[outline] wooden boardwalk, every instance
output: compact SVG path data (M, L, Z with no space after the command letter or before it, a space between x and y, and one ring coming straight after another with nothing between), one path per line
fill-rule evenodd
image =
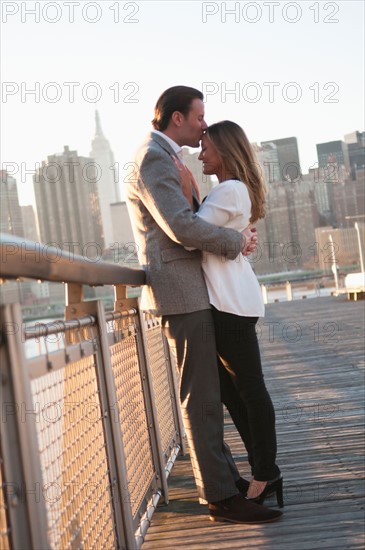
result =
M271 304L267 306L266 317L260 321L260 342L266 381L276 409L278 444L278 462L284 475L284 516L279 522L260 526L239 525L209 522L207 506L199 506L188 455L178 459L169 478L170 494L170 505L158 507L141 550L186 548L190 550L229 549L281 550L350 549L364 548L364 419L363 414L364 394L363 390L364 358L364 302L349 302L343 297L329 297ZM226 421L226 439L230 446L242 475L249 477L244 447L228 415ZM275 507L275 499L264 502Z

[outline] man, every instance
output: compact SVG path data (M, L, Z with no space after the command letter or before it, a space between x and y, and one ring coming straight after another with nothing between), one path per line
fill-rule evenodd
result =
M154 129L139 151L136 160L138 173L134 181L128 181L128 206L138 250L139 260L146 272L146 285L142 293L141 308L162 317L162 325L170 347L177 360L181 376L180 387L180 400L199 497L208 502L210 517L213 521L229 521L239 523L257 523L276 520L282 513L251 503L238 492L240 477L228 447L223 442L223 418L212 317L207 290L201 268L201 251L205 249L222 257L222 261L233 260L250 245L250 239L231 229L217 227L201 220L195 215L183 193L181 173L184 169L178 158L183 146L198 147L205 128L203 95L200 91L184 86L176 86L165 91L158 100L155 109L155 117L152 122ZM193 209L197 209L199 204L195 186L192 181ZM188 251L184 246L196 249Z

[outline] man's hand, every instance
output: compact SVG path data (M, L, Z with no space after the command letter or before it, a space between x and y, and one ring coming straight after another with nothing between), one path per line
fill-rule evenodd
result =
M258 239L257 235L256 228L251 226L251 224L250 224L241 232L245 238L245 241L243 245L242 252L243 255L246 256L250 255L256 248Z

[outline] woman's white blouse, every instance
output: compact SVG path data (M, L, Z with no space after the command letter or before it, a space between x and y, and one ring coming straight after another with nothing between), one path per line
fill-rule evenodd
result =
M203 252L202 268L204 273L211 304L221 311L242 316L251 316L256 317L263 316L265 310L260 286L247 258L241 254L234 260L228 260L221 256ZM251 203L247 187L243 182L236 180L227 180L214 187L200 207L197 215L206 221L218 226L235 229L240 232L248 225L251 214Z

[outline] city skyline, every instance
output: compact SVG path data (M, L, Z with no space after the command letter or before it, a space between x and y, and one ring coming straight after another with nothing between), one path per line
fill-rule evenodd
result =
M97 168L96 180L99 186L103 179L103 176L107 173L110 180L116 183L115 187L118 188L119 184L119 196L118 200L113 200L114 195L117 191L116 190L109 196L111 197L110 204L125 199L123 192L122 182L118 176L118 172L120 172L120 163L116 161L109 164L106 170L106 163L102 166L96 155L89 153L89 157L95 161L94 164ZM19 202L21 206L26 206L30 205L36 208L35 194L32 200L27 200L30 196L29 192L24 194L24 186L22 186L23 181L16 178L17 173L22 179L27 172L20 167L14 178L17 183L19 198ZM252 144L260 146L273 143L274 145L278 141L283 141L291 139L296 137L281 136L267 141L252 142ZM318 151L317 153L317 157L311 166L305 169L300 161L300 165L303 175L307 174L311 169L319 167L318 158ZM333 142L344 142L343 137L336 139L332 139L327 142L319 144L315 144L316 149L320 145L324 145ZM40 159L36 161L36 169L34 172L35 176L37 173L37 169L45 162L45 159ZM185 147L186 152L185 154L189 156L194 154L198 150ZM82 156L86 156L81 153L78 147L71 148L69 144L65 144L62 148L66 147L72 149ZM59 156L63 155L61 149L60 150L47 155L47 157ZM133 157L126 165L128 169L132 170ZM300 152L301 151L299 142L298 145L299 161L301 157ZM100 116L97 109L94 114L100 120ZM278 167L279 173L283 174L285 170L283 171L282 167ZM296 165L296 161L290 161L290 165ZM280 180L284 180L286 177L279 177ZM269 173L273 168L272 166L268 171ZM216 184L216 179L214 176L213 180ZM90 144L94 141L91 137ZM126 177L130 176L131 172L125 176ZM271 167L272 162L268 161ZM22 198L22 188L23 190L23 201Z
M347 142L338 141L321 144L318 151L319 169L298 179L294 173L295 178L269 178L266 218L256 223L262 245L258 245L256 257L252 259L256 273L262 275L284 271L288 272L295 268L315 269L319 261L328 269L332 261L328 251L328 244L322 236L334 230L338 241L333 241L339 258L348 265L356 264L358 252L358 231L364 233L364 144L365 132L356 132L345 137ZM68 250L72 244L73 251L88 255L91 248L100 258L104 252L107 261L136 261L134 241L125 202L102 203L116 192L113 178L103 177L96 180L95 176L100 172L102 166L91 157L85 159L65 146L64 154L49 156L35 176L34 181L41 243L55 243L62 249ZM14 178L2 172L2 221L5 225L3 231L37 240L30 235L35 230L35 220L32 206L19 207L17 186ZM267 165L278 167L287 162L286 166L292 167L298 158L296 139L290 138L265 144L269 149L259 148L258 159L266 173ZM109 164L112 152L101 128L100 119L96 112L96 132L93 146L100 162ZM185 160L195 174L203 196L208 193L214 183L202 176L196 152L191 155L187 149L183 151ZM99 184L109 192L100 197ZM105 218L110 224L109 238L105 225ZM13 223L20 223L24 217L24 230ZM358 230L353 222L358 221ZM103 207L106 215L103 219Z
M251 142L261 142L295 136L298 140L300 161L304 174L317 162L316 144L341 139L344 135L363 128L363 83L362 78L363 4L359 2L191 2L106 2L54 2L41 5L36 11L35 2L2 2L3 66L3 129L2 168L10 167L9 173L17 179L21 204L34 204L31 171L44 159L68 146L83 156L88 156L94 129L94 111L99 111L105 136L109 141L120 170L120 186L123 199L123 181L128 175L128 163L133 161L134 152L149 131L155 102L160 93L169 86L182 83L202 89L206 97L206 119L208 123L225 118L234 120L244 128ZM14 120L21 121L15 130Z

